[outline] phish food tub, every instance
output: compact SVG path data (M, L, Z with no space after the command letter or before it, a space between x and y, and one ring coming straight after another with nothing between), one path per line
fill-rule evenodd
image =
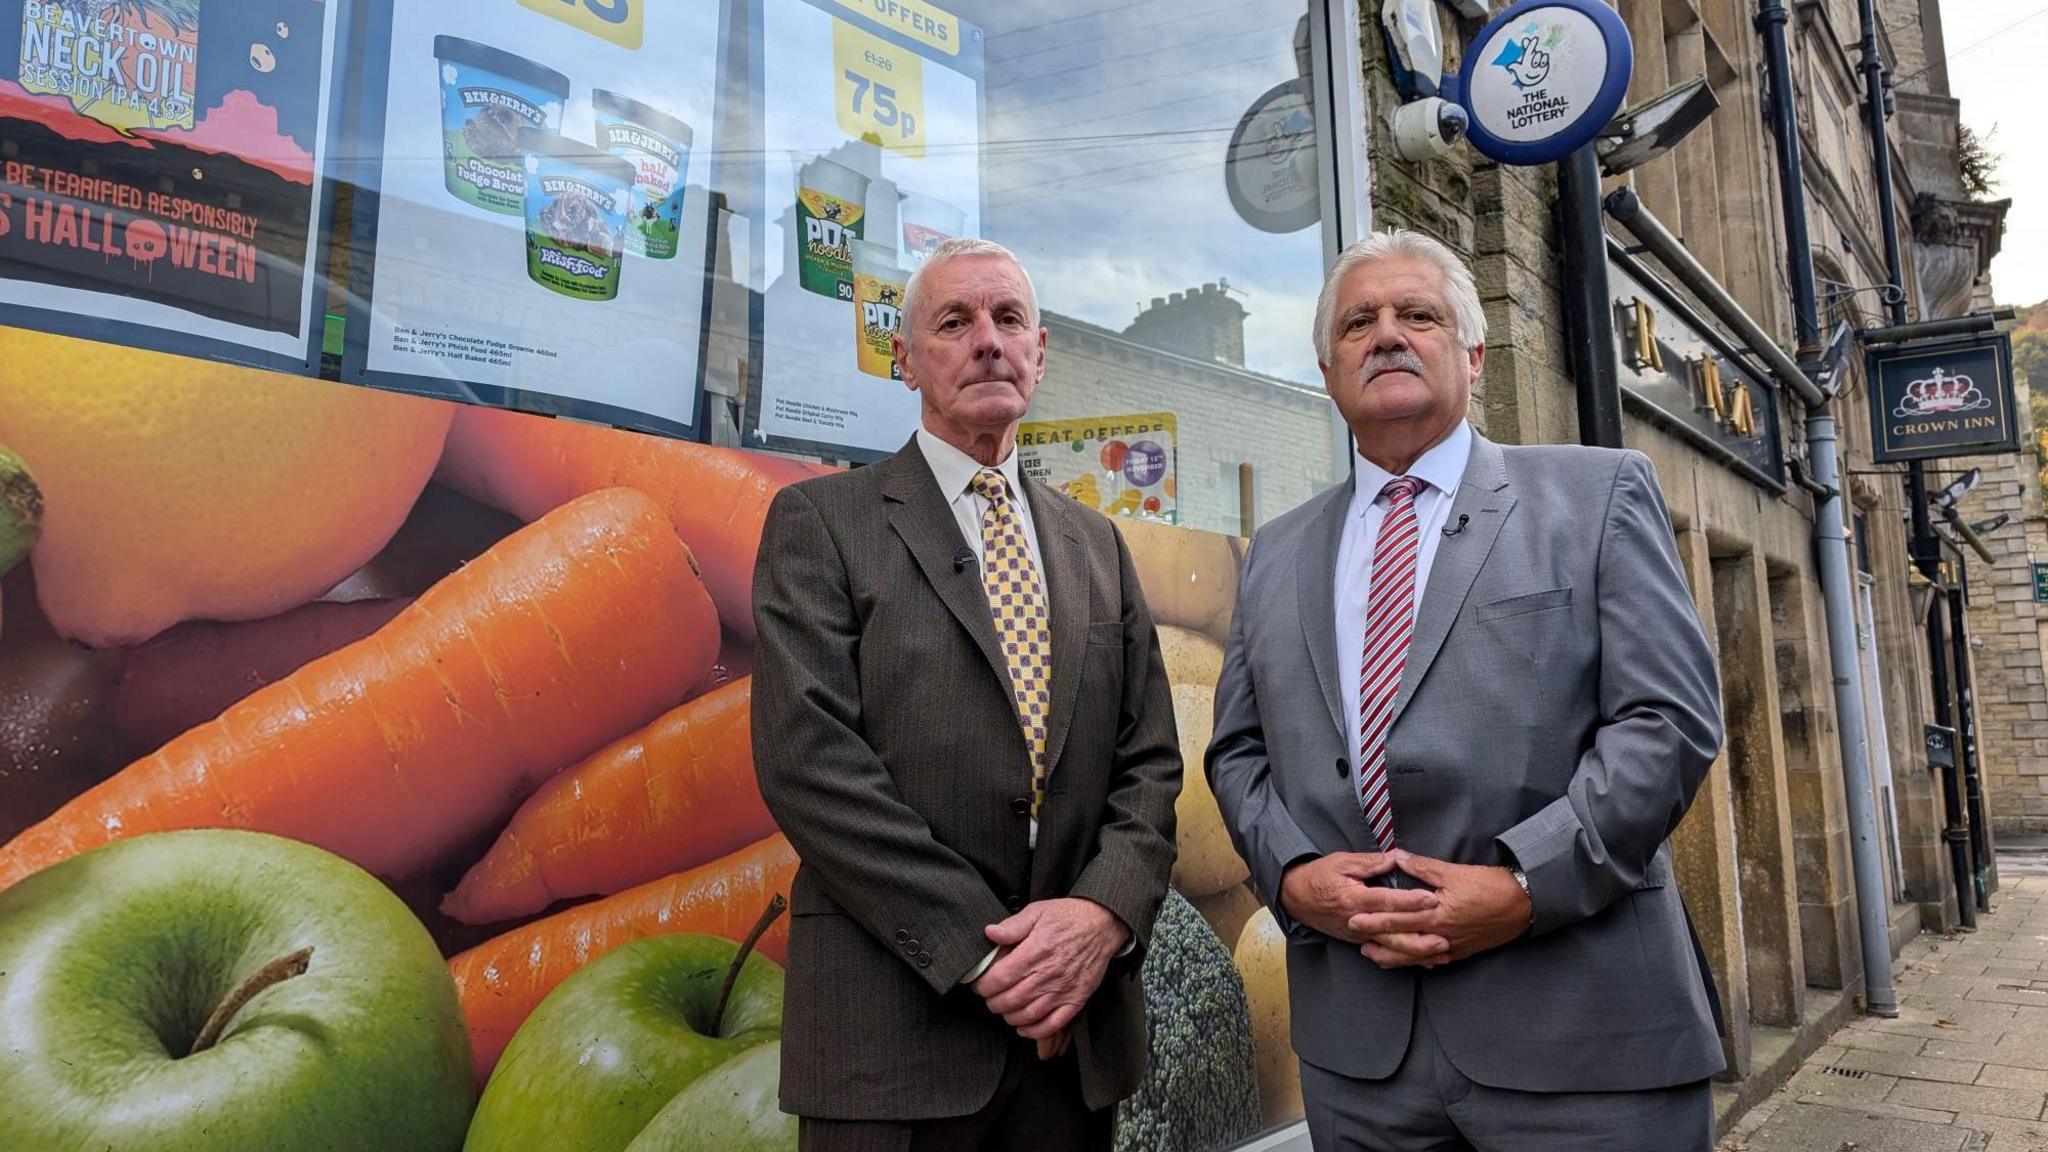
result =
M527 130L559 131L563 106L571 85L564 75L503 50L445 34L434 39L440 72L446 190L464 202L491 211L515 216L523 213L527 179L521 163L521 134Z
M685 122L630 98L600 89L592 91L599 147L634 166L635 174L626 244L628 253L666 260L677 255L692 130Z
M522 135L526 185L524 201L528 274L533 281L563 296L587 300L609 300L617 298L635 171L628 162L580 143L530 129Z

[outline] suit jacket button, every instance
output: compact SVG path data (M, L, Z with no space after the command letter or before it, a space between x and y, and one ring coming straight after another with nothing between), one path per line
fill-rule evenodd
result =
M1010 800L1010 811L1017 816L1028 816L1031 809L1031 801L1029 797L1019 797Z
M1335 760L1335 765L1336 773L1340 779L1348 779L1350 775L1350 766L1347 758L1343 756L1338 756Z
M1026 904L1024 897L1017 895L1012 895L1004 901L1005 908L1012 913L1020 912Z
M921 946L917 939L913 938L904 942L903 946L907 952L914 954L918 952Z
M894 936L895 940L900 944L908 942L911 938L908 930L898 929Z
M918 967L923 968L929 967L932 961L931 956L927 953L919 953L916 957L916 963Z

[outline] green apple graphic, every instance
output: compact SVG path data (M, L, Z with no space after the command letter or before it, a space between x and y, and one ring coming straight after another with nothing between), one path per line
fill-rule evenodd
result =
M674 933L625 944L568 978L547 997L515 1034L491 1077L470 1128L464 1152L611 1152L687 1145L635 1143L671 1102L705 1088L703 1099L723 1106L716 1110L726 1138L704 1145L729 1152L795 1148L793 1125L775 1127L783 982L780 966L765 957L748 955L729 981L740 946L716 936ZM774 1138L759 1143L750 1133L766 1131ZM721 996L730 982L730 993L720 1013Z
M380 882L340 857L294 841L246 831L171 831L117 842L53 866L0 893L0 1101L0 1148L108 1152L452 1152L461 1142L473 1094L466 1034L453 982L423 927Z
M781 1044L779 1040L745 1051L690 1085L668 1103L627 1147L624 1152L724 1152L735 1149L763 1152L772 1149L794 1150L798 1145L798 1121L780 1110L777 1103Z

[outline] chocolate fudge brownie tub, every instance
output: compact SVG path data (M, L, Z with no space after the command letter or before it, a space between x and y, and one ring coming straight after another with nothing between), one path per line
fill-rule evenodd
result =
M457 37L444 35L435 38L434 47L440 70L446 188L460 200L487 210L515 216L523 213L527 179L522 163L521 133L532 129L559 132L563 107L570 90L570 79L554 70L503 50Z
M634 167L626 161L571 140L529 128L519 138L524 152L527 267L530 279L562 295L585 300L611 300L617 296L635 174Z
M636 173L626 242L629 253L659 259L673 258L677 252L692 131L686 122L628 97L600 89L592 91L599 147L633 165Z

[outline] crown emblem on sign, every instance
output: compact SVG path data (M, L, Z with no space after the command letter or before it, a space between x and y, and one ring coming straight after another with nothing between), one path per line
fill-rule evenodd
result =
M1928 377L1917 379L1908 384L1893 413L1894 417L1905 417L1964 412L1990 407L1992 402L1974 383L1971 377L1965 374L1953 374L1938 366Z

